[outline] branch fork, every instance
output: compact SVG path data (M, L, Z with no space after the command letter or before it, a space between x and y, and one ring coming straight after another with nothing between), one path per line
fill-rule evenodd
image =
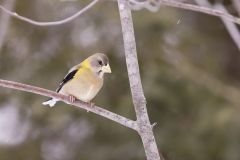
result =
M14 89L23 91L33 93L40 95L57 99L66 103L70 105L78 107L84 109L88 112L92 112L99 115L116 122L122 125L132 129L138 131L138 128L136 122L134 121L119 115L109 111L103 108L99 107L95 105L90 106L89 103L88 103L78 100L71 102L70 98L71 97L60 94L59 94L53 91L52 91L37 87L16 82L0 79L0 86L2 87Z

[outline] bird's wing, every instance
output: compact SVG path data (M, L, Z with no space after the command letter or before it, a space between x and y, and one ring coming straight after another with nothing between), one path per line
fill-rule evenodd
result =
M72 79L73 79L73 78L78 70L79 69L72 67L75 69L71 69L69 72L64 78L60 84L56 91L59 92L64 85L69 81Z

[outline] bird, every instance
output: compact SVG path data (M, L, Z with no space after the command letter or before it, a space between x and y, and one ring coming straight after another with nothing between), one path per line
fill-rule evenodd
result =
M105 54L101 53L95 53L87 58L79 64L71 68L60 84L56 91L58 93L65 95L70 96L70 101L73 102L77 99L91 104L91 100L95 97L102 87L103 86L104 78L104 74L107 73L111 73L111 69L109 64L109 60L107 56ZM56 102L60 100L53 98L50 99L42 103L44 105L48 105L52 108L56 103Z

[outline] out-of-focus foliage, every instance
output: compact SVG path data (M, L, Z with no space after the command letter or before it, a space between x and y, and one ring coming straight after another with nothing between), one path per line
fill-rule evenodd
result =
M171 160L240 160L240 134L240 95L239 85L240 75L240 54L227 32L221 21L217 18L189 11L165 7L158 12L154 13L144 10L133 12L133 16L141 75L151 122L159 123L154 129L158 145L165 158ZM71 22L60 26L44 27L37 27L18 20L12 19L7 31L3 46L0 50L0 77L6 79L34 85L54 90L65 75L69 68L95 52L104 52L109 56L113 74L106 76L104 87L94 101L98 105L124 116L135 119L135 115L131 99L126 68L119 16L116 2L108 1L102 1L85 14ZM60 102L53 108L44 107L40 104L47 98L36 95L8 89L0 88L0 160L7 160L17 159L22 160L94 160L144 160L145 156L141 141L135 132L96 115ZM39 21L49 21L61 19L69 16L81 9L88 1L34 0L36 1L22 0L15 3L15 10L20 14ZM229 2L226 7L232 7ZM0 0L1 4L7 1Z

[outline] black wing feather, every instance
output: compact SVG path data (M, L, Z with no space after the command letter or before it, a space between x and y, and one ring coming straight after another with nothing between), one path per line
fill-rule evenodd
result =
M67 74L60 84L57 90L58 93L64 85L65 84L72 79L73 79L73 78L78 70L79 69L76 69L72 71Z

